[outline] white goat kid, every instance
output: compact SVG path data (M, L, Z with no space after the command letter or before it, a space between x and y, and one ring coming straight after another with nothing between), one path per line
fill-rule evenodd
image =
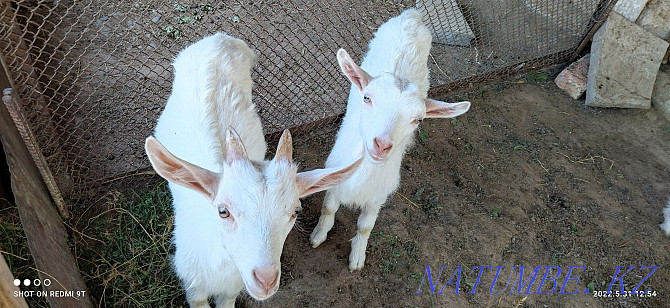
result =
M664 218L664 222L660 225L661 229L666 233L666 235L670 236L670 199L665 209L663 211Z
M341 204L360 209L357 234L352 240L349 267L351 271L363 268L367 242L381 207L387 199L399 186L401 162L406 150L413 142L414 134L422 118L450 118L465 113L470 107L470 102L446 103L426 98L429 85L427 60L431 45L431 34L421 20L421 14L412 8L381 25L370 44L368 53L359 68L344 49L340 49L336 55L342 71L352 83L347 109L334 146L326 162L326 167L346 166L362 154L367 158L353 176L342 184L327 191L319 221L310 238L313 247L318 247L326 238L334 223L334 215Z
M297 167L292 161L292 142L289 130L284 131L272 161L263 161L266 148L260 120L251 101L252 82L250 72L256 57L244 42L224 34L217 34L205 38L182 51L174 61L175 75L172 92L155 130L155 137L147 138L145 147L151 163L158 174L167 179L174 200L175 224L174 237L176 248L174 259L175 269L184 286L190 307L209 307L208 297L215 297L217 307L233 307L238 294L243 288L256 300L266 300L278 290L280 278L280 258L285 240L294 223L300 207L299 198L336 185L348 178L359 167L361 160L343 168L321 169L297 173Z

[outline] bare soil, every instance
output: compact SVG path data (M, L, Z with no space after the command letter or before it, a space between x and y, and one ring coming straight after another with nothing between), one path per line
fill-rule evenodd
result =
M404 159L401 189L386 202L370 240L365 269L350 274L347 265L357 214L341 209L327 241L317 249L312 249L308 238L318 219L323 193L306 199L296 229L288 237L282 258L281 290L270 300L261 304L241 296L239 307L665 307L670 295L670 241L657 226L662 220L661 209L670 197L670 125L654 110L592 109L566 96L551 83L536 85L513 83L499 84L466 98L474 103L469 113L453 120L425 120L416 143ZM277 86L255 89L262 117L273 124L267 131L305 122L289 118L271 120L271 116L288 109L295 114L310 109L311 101L327 106L323 114L341 113L344 101L333 102L335 94L346 95L347 82L339 73L332 56L341 43L362 55L369 34L386 19L414 2L365 2L374 9L363 10L353 5L336 5L341 11L325 10L331 7L298 3L284 10L276 3L224 5L199 13L202 19L186 22L189 12L180 12L173 3L154 2L123 8L123 2L103 1L104 5L88 4L81 9L86 17L56 33L68 44L55 46L53 54L72 52L74 56L63 61L64 71L49 79L75 85L52 96L54 101L71 95L93 105L56 106L53 113L67 120L57 125L62 132L56 140L66 153L66 161L75 163L74 172L62 171L63 183L111 178L147 166L140 142L150 131L170 88L170 59L189 42L214 31L226 31L246 39L259 54L259 65L253 75L258 82ZM436 84L520 59L501 59L475 50L474 56L462 47L437 46L431 63ZM659 266L640 288L657 292L655 297L595 298L593 293L582 294L588 284L596 291L607 290L617 266L637 266L623 279L629 292L650 270L639 271L640 266ZM296 145L295 154L304 169L322 168L336 132L330 126L313 132L308 141ZM536 293L547 266L551 266L550 279L561 269L556 289L549 295L504 291L512 266L525 266L524 282L537 266L541 267L530 293ZM496 36L497 24L474 31L483 45L522 41L527 36L535 37L535 24L548 28L563 26L528 14L522 16L524 28L507 36ZM436 280L441 266L448 266L436 284L439 291L460 265L460 286L446 285L443 294L431 294L423 274L429 265ZM317 81L323 76L339 76L340 83L315 82L317 86L279 82L299 75ZM475 294L470 294L479 269L475 266L504 266L491 293L490 286L495 274L485 269ZM558 295L570 266L585 266L586 270L576 269L570 278L581 275L578 282L568 282L565 292L581 291L573 295ZM81 13L73 9L57 19L80 18ZM105 210L81 208L72 209L92 216ZM180 39L166 33L169 26L181 28ZM324 34L338 31L337 42L327 40ZM544 38L550 48L557 48L552 36ZM465 17L477 19L474 5ZM547 281L541 291L549 293L553 282ZM70 137L79 135L84 132L83 145ZM306 40L302 49L290 40ZM309 56L302 60L290 56L298 53ZM183 296L174 302L186 306ZM85 141L98 135L97 143ZM196 7L199 1L183 1ZM323 115L307 115L307 121ZM290 106L273 106L272 101Z
M379 217L369 243L366 264L362 271L350 273L348 269L349 240L355 233L357 214L343 208L336 214L336 223L326 242L314 250L309 243L309 235L318 220L323 194L306 198L296 230L289 235L282 258L282 278L280 290L269 302L257 303L247 298L237 299L241 307L637 307L665 307L670 290L670 238L664 236L658 225L663 219L661 211L670 196L670 124L654 110L593 109L571 99L551 83L532 85L521 82L499 85L469 97L474 106L466 115L452 120L426 120L421 126L424 131L406 157L402 169L402 182L398 193L389 198ZM623 278L626 291L631 291L652 269L639 266L658 266L657 270L641 285L640 290L656 291L656 297L595 297L593 293L584 294L588 284L595 291L607 290L618 267L637 266ZM317 138L297 147L295 155L305 169L322 167L333 140L331 136ZM459 266L461 270L459 289L452 284L444 287L443 294L430 294L427 281L422 281L427 265L436 281L441 266L446 266L434 292L439 292ZM517 284L512 292L513 276L505 292L512 266L525 266L524 283L539 265L538 276L527 294L527 284L519 293ZM556 289L552 291L553 282L547 281L540 291L550 295L536 294L548 265L561 268ZM493 272L485 270L474 294L469 294L480 270L475 266L493 266ZM564 293L580 292L572 295L559 295L570 266L584 266L574 270L566 287ZM492 292L490 288L498 266L504 266ZM547 278L557 275L557 268L551 268ZM620 286L616 280L613 291Z

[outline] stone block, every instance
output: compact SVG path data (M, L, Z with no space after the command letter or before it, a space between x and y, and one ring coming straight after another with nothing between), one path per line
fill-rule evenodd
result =
M668 43L645 30L616 12L611 12L610 16L596 33L593 38L587 84L586 99L586 105L600 107L639 108L647 109L651 107L651 96L654 84L662 58L668 47Z
M641 14L636 23L646 30L659 37L665 40L670 39L670 0L650 0Z
M620 14L629 20L635 22L640 15L647 4L648 0L619 0L615 5L613 9L616 12Z
M656 79L652 96L652 104L660 113L664 115L667 120L670 121L670 67L664 66L659 72Z
M475 36L458 6L456 0L443 1L433 0L417 0L416 5L418 11L423 15L424 19L430 21L427 24L431 31L433 36L433 42L450 45L465 46L469 46L471 41Z
M587 77L590 57L587 55L572 63L557 76L555 80L555 84L573 98L578 99L586 92Z

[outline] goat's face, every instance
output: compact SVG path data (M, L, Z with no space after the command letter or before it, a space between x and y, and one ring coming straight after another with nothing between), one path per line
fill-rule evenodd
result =
M338 62L342 71L358 90L361 98L360 117L360 135L363 140L365 156L374 163L382 163L397 151L404 151L408 140L417 129L420 121L425 118L451 118L465 113L470 108L470 102L448 103L424 98L425 93L419 93L418 87L407 80L392 73L386 72L379 76L373 77L356 65L344 49L340 49L337 54Z
M224 236L223 245L242 277L249 295L258 300L267 299L278 290L280 277L280 258L287 235L295 223L296 217L301 208L299 198L335 186L349 178L359 168L362 158L343 169L321 169L297 173L297 167L292 161L292 145L290 133L286 129L280 140L276 155L271 161L253 162L248 159L243 144L234 130L230 129L227 134L226 143L226 158L220 174L199 167L177 158L168 151L153 137L148 137L145 146L152 165L158 174L170 181L201 193L213 204L211 214L218 222L217 230L212 230L212 236Z
M221 228L225 236L224 243L225 249L242 276L248 293L257 300L263 300L274 294L279 287L280 269L280 259L285 239L295 222L297 214L301 209L299 198L299 190L295 181L297 167L290 161L274 160L258 164L241 158L224 165L221 179L213 204L216 210L211 214L219 216Z
M411 138L413 132L417 129L419 121L425 117L425 104L419 94L415 85L391 73L383 73L382 75L372 78L366 86L360 90L361 101L360 134L363 140L364 147L367 158L373 162L380 163L386 160L391 154L399 149L404 151L400 145L404 143L407 138Z

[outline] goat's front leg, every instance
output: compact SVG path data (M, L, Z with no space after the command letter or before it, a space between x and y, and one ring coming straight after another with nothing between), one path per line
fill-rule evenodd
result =
M234 308L236 299L237 296L229 297L223 295L219 295L216 299L216 308Z
M377 205L370 205L362 207L358 220L358 228L356 236L351 241L351 252L349 258L349 269L352 271L362 269L366 258L366 248L370 234L378 216L382 204Z
M313 248L317 247L326 240L328 232L331 230L334 224L334 216L340 205L340 201L330 190L326 192L324 202L318 224L313 231L310 237L310 241Z
M192 287L186 290L186 298L190 308L211 308L208 302L208 295L200 289ZM234 306L234 301L233 304Z

